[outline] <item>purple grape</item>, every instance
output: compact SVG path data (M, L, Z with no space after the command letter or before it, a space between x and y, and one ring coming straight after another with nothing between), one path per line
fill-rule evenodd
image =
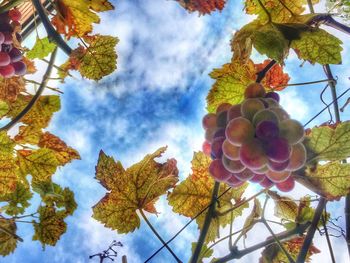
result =
M6 66L10 64L10 56L5 52L0 52L0 65L1 67Z
M252 171L246 168L247 169L245 169L241 172L237 173L233 173L234 176L238 179L244 182L253 178L255 175Z
M12 49L13 48L12 44L2 44L2 48L1 48L3 52L9 53Z
M0 75L4 77L5 78L9 78L13 76L14 76L15 72L14 67L10 64L3 67L0 67Z
M203 117L202 121L202 125L205 130L209 129L210 128L215 128L216 126L216 114L210 113L208 114L207 114Z
M227 121L227 111L223 111L217 114L217 116L216 123L218 127L226 127Z
M10 21L9 12L7 11L8 12L1 13L0 16L0 23L9 23Z
M216 132L215 132L213 137L214 139L220 137L225 137L225 129L223 128L218 129Z
M222 147L223 153L225 156L227 158L231 160L239 160L239 152L240 148L239 147L232 144L226 139L223 144Z
M241 117L241 104L236 104L238 105L233 105L228 111L227 120L229 123L229 121L238 117Z
M265 96L265 98L271 98L278 102L280 101L280 97L278 93L274 92L268 92Z
M222 157L223 153L222 149L222 145L225 139L225 137L218 137L214 139L211 145L211 155L212 159L220 159Z
M276 186L280 191L284 192L288 192L292 190L294 188L295 184L294 178L291 175L288 179L280 183L277 183Z
M274 185L274 184L271 180L266 177L260 182L260 185L265 188L268 188Z
M22 58L22 54L20 50L16 48L13 48L9 53L10 59L11 57L11 62L14 63L12 62L17 62L21 60Z
M5 37L5 39L3 43L6 44L12 44L13 42L12 34L9 32L3 32L3 33Z
M290 160L288 159L287 161L283 162L274 162L270 160L269 159L268 166L270 170L278 172L283 171L288 167Z
M233 175L225 182L231 187L236 187L240 186L245 182L238 179Z
M261 139L263 140L267 140L278 137L279 133L279 128L277 124L275 122L267 120L268 121L262 121L257 124L256 129L256 136Z
M290 171L286 171L278 172L270 170L266 173L266 177L273 182L276 183L284 182L285 181L290 177L291 173Z
M220 159L217 159L212 161L209 167L209 172L216 181L223 182L227 181L231 176L231 173L228 172L223 165Z
M0 33L0 45L3 44L3 43L5 39L5 37L3 33L1 31Z
M222 163L226 170L227 170L231 173L238 173L242 172L245 168L245 166L240 162L242 161L236 160L231 160L227 158L224 156L222 156Z
M265 152L268 158L273 161L276 162L284 162L288 160L290 156L291 152L291 148L289 145L287 140L283 138L273 138L265 143Z
M7 33L11 34L11 33L13 30L12 26L8 23L0 23L0 31L4 33L4 34Z
M27 67L25 63L21 61L17 62L16 62L11 65L13 66L15 70L15 74L19 76L21 76L25 75L27 71Z
M254 178L253 176L249 181L255 183L259 183L263 181L265 179L266 175L264 174L254 174Z

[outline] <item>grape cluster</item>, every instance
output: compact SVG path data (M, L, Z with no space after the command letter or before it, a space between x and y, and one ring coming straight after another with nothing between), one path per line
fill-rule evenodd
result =
M21 76L25 74L27 70L26 64L22 60L22 52L16 47L14 47L14 42L18 43L21 41L21 37L19 33L15 32L15 28L20 28L20 24L19 20L21 19L21 12L15 8L7 12L0 14L0 75L4 78L9 78L15 76L13 75Z
M264 187L270 187L274 185L281 191L290 191L295 187L291 172L299 169L305 165L306 159L306 150L302 142L304 135L304 128L298 121L291 119L288 114L279 104L279 95L274 92L266 93L262 85L258 83L253 83L246 88L244 101L240 104L233 106L227 103L221 104L217 109L216 114L210 113L203 117L203 126L206 131L205 136L206 140L203 145L203 151L213 159L209 169L210 173L216 181L225 182L232 187L237 187L247 181L258 183Z

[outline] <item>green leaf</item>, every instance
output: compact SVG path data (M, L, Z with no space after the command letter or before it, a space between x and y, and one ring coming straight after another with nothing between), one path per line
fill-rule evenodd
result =
M254 47L261 55L266 55L270 58L282 63L289 50L289 42L280 31L277 27L270 23L260 27L253 33L252 38Z
M208 249L208 246L205 244L204 243L201 249L197 263L203 263L203 259L206 258L210 258L213 254L214 250L212 249ZM197 242L192 242L192 246L191 251L192 249L192 254L193 254L197 245Z
M316 167L309 167L305 170L305 174L297 177L298 181L306 186L311 190L323 196L329 200L339 200L343 196L345 196L350 193L350 164L345 164L338 162L331 162L323 165L319 165Z
M217 107L222 103L238 104L242 102L244 98L244 92L246 88L250 83L255 82L256 75L255 68L253 62L249 60L247 63L243 64L238 61L234 61L231 63L223 65L223 67L219 69L214 69L214 71L210 73L211 78L215 79L216 81L214 84L207 97L207 108L208 112L215 112Z
M35 58L42 59L46 57L51 53L53 52L56 46L53 42L50 42L48 37L41 39L37 37L36 40L36 41L32 49L26 53L27 58L32 59L37 59Z
M26 185L23 183L17 183L15 191L11 193L1 196L0 197L0 201L3 202L8 202L8 204L3 207L4 211L9 215L10 215L14 216L19 214L23 214L26 208L30 206L30 204L28 201L32 198L32 194L28 185Z
M302 32L300 35L300 39L294 40L291 42L291 46L296 52L299 58L306 60L313 64L316 63L323 64L339 64L342 62L341 55L341 51L344 49L341 47L342 41L325 30L318 28L313 29L315 30Z
M15 144L10 138L7 134L7 132L5 131L0 131L0 154L6 156L10 157L12 156L14 152L14 148Z
M43 246L48 245L54 246L60 238L62 234L66 232L67 225L64 221L64 216L59 210L58 212L52 207L46 206L42 206L38 208L39 218L39 223L34 223L34 227L35 233L32 240L39 240Z
M9 106L8 105L5 101L1 100L0 101L0 118L1 118L7 114L9 110Z
M119 41L117 37L97 35L92 38L87 40L90 45L88 49L85 53L80 60L80 64L79 71L82 76L94 80L99 80L108 75L112 73L116 70L116 61L117 57L115 49L116 46Z
M1 218L0 219L0 255L5 256L9 255L11 253L16 249L17 245L17 239L11 234L16 234L17 227L15 222L13 220L9 220Z
M0 196L5 195L14 192L16 188L16 184L18 179L17 177L18 167L15 163L14 157L12 155L0 152Z
M307 148L311 150L311 153L308 154L308 163L312 160L335 161L340 161L349 157L350 157L350 122L343 122L331 127L329 126L322 126L313 128L307 136L307 139L305 144Z
M31 151L27 150L22 150L18 151L18 163L20 170L22 176L25 176L29 174L32 175L34 181L44 181L48 179L55 173L57 168L60 164L56 157L55 153L51 150L46 148L42 148L40 149Z

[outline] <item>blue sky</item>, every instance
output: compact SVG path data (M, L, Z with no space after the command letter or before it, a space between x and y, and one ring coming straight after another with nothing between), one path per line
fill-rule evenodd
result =
M124 248L119 250L121 255L126 254L131 262L142 262L160 246L160 242L155 238L143 222L139 231L125 235L119 235L91 218L91 207L104 196L105 190L94 178L94 169L100 149L119 160L127 167L161 146L168 145L168 150L162 159L173 157L177 159L181 178L184 179L190 172L190 162L194 151L201 148L203 133L200 120L205 113L205 97L213 81L207 76L212 68L219 67L230 60L231 55L229 41L232 33L253 18L243 14L242 5L230 0L223 12L203 17L196 14L189 14L174 1L157 0L147 1L118 1L114 12L103 15L101 24L96 27L96 32L118 36L121 40L117 47L118 55L118 71L98 84L79 79L68 79L65 85L60 86L64 92L62 96L62 110L56 114L48 129L81 152L82 159L60 170L54 177L54 181L69 187L75 192L78 208L73 216L67 218L68 230L55 247L46 247L44 252L39 243L30 241L33 233L31 226L20 225L18 232L26 241L19 244L15 254L0 260L3 262L88 262L88 256L106 248L113 239L124 243ZM294 118L304 123L323 107L319 99L319 94L324 85L290 87L282 93L282 103ZM167 241L188 219L171 213L164 198L157 203L159 216L150 215L150 219ZM295 55L291 54L286 64L286 71L292 76L291 83L324 79L321 65L311 66L307 63L301 68ZM170 245L184 262L190 257L190 243L196 241L198 233L194 223L176 239ZM344 60L343 65L332 67L335 75L339 76L339 93L349 87L349 62L344 55L349 48L348 44L343 53ZM346 262L346 251L341 239L333 239L336 249L345 253L337 253L338 262ZM163 250L152 262L173 262L167 251ZM329 205L336 215L342 215L343 203L339 202ZM317 244L324 252L318 259L328 256L324 239L317 239ZM260 253L253 253L239 262L257 262ZM225 244L218 246L218 254L224 255L228 252ZM311 124L315 125L329 119L326 113ZM292 196L307 193L303 187L297 187ZM261 239L251 234L246 241L253 243ZM265 59L254 54L257 62ZM64 62L65 56L61 54L59 60ZM344 114L343 119L349 119L349 114ZM248 192L252 193L256 190L251 187ZM261 233L266 233L264 229L258 228ZM344 40L345 35L338 35ZM331 100L327 94L326 100Z

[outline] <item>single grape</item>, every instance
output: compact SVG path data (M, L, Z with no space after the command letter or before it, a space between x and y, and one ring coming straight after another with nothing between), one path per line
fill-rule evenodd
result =
M210 156L211 154L211 145L208 141L204 141L203 145L202 146L202 150L205 155Z
M280 97L278 93L274 92L268 92L267 94L266 92L265 98L269 98L273 99L278 102L280 101Z
M278 118L278 119L280 122L286 119L289 119L290 117L288 113L284 110L281 108L272 108L268 109L275 113Z
M227 158L223 155L222 158L222 163L226 170L227 170L231 173L238 173L242 172L245 168L245 166L240 162L242 161L236 160L231 160Z
M225 129L223 128L218 128L216 132L214 134L213 139L220 137L225 137Z
M222 157L223 153L222 149L222 145L225 139L225 137L218 137L214 139L211 145L211 155L212 159L220 159Z
M1 31L0 33L0 45L3 44L3 43L5 39L5 37L3 33Z
M25 63L21 61L13 63L12 62L12 66L13 66L15 70L15 74L19 76L21 76L25 75L27 71L27 67Z
M277 125L278 123L278 118L276 114L272 111L269 109L264 109L256 113L253 119L253 125L256 126L262 121L271 121L276 123Z
M240 149L240 159L243 164L248 168L250 169L257 170L262 168L266 165L268 160L264 152L264 150L261 142L257 139L254 139L244 144L243 143Z
M221 112L217 114L217 118L216 123L218 127L226 127L227 121L227 111L221 111Z
M232 105L228 103L223 103L219 105L216 110L216 114L218 114L224 111L228 111L231 107Z
M265 152L268 158L273 161L276 162L284 162L288 160L290 156L291 151L291 147L289 145L287 140L283 138L273 138L265 143L264 146Z
M213 127L208 129L205 131L205 140L206 140L210 143L212 143L215 133L219 130L217 127Z
M10 44L2 44L2 48L1 46L2 51L8 53L12 50L13 46Z
M229 121L238 117L241 117L241 104L236 104L238 105L233 105L228 111L227 120L229 123Z
M202 125L205 130L211 128L216 127L216 115L217 114L209 113L205 115L202 120Z
M266 177L260 182L260 185L265 188L269 188L274 185L274 183Z
M279 123L280 132L280 136L288 140L289 143L293 145L299 142L304 138L304 134L305 134L303 126L298 121L291 119L287 119Z
M234 176L238 179L244 182L253 178L255 175L252 171L247 168L242 171L238 173L233 173Z
M256 174L265 174L269 169L267 165L265 165L265 166L259 169L253 169L252 171Z
M270 180L275 183L279 183L284 181L288 179L288 178L291 174L291 172L289 171L276 172L276 171L269 170L266 174L266 177Z
M278 172L286 170L287 166L288 167L290 161L289 159L284 162L274 162L270 160L268 162L268 167L270 170Z
M223 182L227 180L231 177L231 175L225 168L222 163L220 159L216 159L212 161L209 167L209 172L216 181Z
M5 37L5 39L3 43L8 45L13 43L13 41L12 34L9 32L3 32L3 33Z
M265 98L263 99L267 104L269 109L270 108L275 108L280 107L280 104L275 100L271 98Z
M223 143L222 147L223 153L225 156L227 158L231 160L239 160L239 152L240 148L239 147L232 144L226 139Z
M279 128L277 124L275 122L271 121L262 121L258 123L256 127L256 135L259 139L266 140L267 140L278 137L279 133Z
M253 99L246 99L241 105L241 112L242 116L249 120L252 120L255 114L259 111L265 108L263 103L258 99L251 98Z
M265 179L266 175L264 174L256 174L250 179L249 180L249 181L255 183L259 183L263 181Z
M22 54L20 50L16 48L13 48L9 53L10 59L11 57L11 62L14 63L12 62L17 62L21 60L22 58Z
M284 192L288 192L294 189L295 183L294 179L291 175L289 178L288 176L288 179L283 182L279 183L276 184L276 186L280 191Z
M246 98L253 98L264 97L266 93L264 87L259 83L252 83L248 85L245 91L244 96Z
M295 171L301 168L305 165L307 158L307 153L305 147L302 143L298 143L294 145L292 145L290 160L289 164L286 169L290 171Z
M0 16L0 23L3 24L1 23L6 23L10 22L9 12L7 11L8 12L1 13Z
M10 23L0 23L0 31L4 33L4 34L7 33L11 34L12 31L13 33L13 29Z
M0 75L1 75L5 78L9 78L13 76L14 76L15 72L15 70L13 66L9 64L10 65L2 66L0 68Z
M9 15L10 19L14 21L18 21L21 20L22 15L20 11L16 8L14 8L9 11Z
M253 126L251 122L243 117L239 117L234 119L229 122L226 128L226 137L230 142L231 143L237 146L239 146L243 143L247 142L253 139L255 134L255 131Z
M0 66L6 66L10 64L11 60L10 61L10 56L5 52L0 52Z
M237 178L233 175L225 182L231 187L238 187L242 185L243 183L244 185L244 181L242 181Z

